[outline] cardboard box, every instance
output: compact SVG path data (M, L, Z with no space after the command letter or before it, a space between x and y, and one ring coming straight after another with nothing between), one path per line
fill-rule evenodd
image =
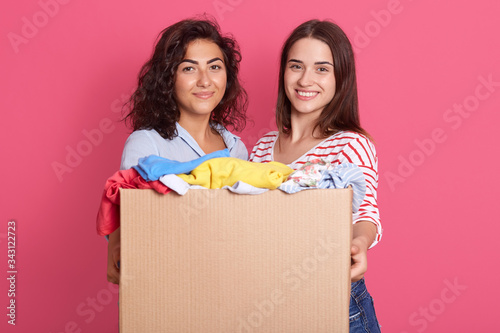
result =
M225 190L208 190L190 190L184 197L173 193L162 195L150 190L121 190L121 243L120 332L228 333L249 332L284 333L329 333L348 332L348 317L350 286L350 247L352 231L351 189L309 190L290 195L278 190L269 191L260 195L238 195Z

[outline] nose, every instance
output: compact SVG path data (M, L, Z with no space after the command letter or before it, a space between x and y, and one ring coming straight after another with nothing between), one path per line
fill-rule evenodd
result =
M207 87L211 85L211 79L207 70L200 70L198 79L197 84L198 87L203 87L203 88Z
M301 76L297 82L299 85L304 87L309 86L313 83L312 74L310 70L311 69L307 69L303 71Z

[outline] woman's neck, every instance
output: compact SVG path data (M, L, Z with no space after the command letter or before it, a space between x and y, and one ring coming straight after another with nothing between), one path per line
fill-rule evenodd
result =
M274 147L274 152L273 154L274 160L285 164L289 164L295 161L312 148L325 139L320 134L319 128L315 127L318 118L313 114L300 114L294 115L292 112L291 123L292 128L289 134L280 134L277 143Z
M197 142L209 140L213 133L209 123L210 117L205 115L201 116L182 115L182 113L178 121L178 122Z
M226 148L225 144L221 136L212 129L209 122L210 120L210 116L207 117L203 116L182 116L182 114L178 122L191 136L198 144L201 149L207 154L212 152Z
M321 137L318 126L316 128L317 120L317 114L309 114L293 113L292 111L291 118L291 130L287 137L291 144L294 144L304 140L315 140Z

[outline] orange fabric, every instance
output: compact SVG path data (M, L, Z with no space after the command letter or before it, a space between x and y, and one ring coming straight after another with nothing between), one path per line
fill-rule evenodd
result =
M117 172L106 181L96 221L97 233L100 235L108 235L117 229L120 225L120 195L119 188L132 189L153 189L162 194L165 194L171 191L169 188L159 181L145 181L134 168L125 170L121 170Z

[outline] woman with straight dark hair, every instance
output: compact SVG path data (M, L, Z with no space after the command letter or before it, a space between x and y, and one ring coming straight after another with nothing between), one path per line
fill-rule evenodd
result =
M344 163L356 164L364 174L366 183L366 193L359 209L353 216L353 235L351 251L351 279L350 332L380 332L380 328L376 317L372 298L366 289L364 275L367 269L367 251L380 240L382 232L377 203L378 169L378 160L374 146L368 133L361 127L359 118L357 88L354 56L352 47L347 37L340 27L329 21L310 20L300 25L291 34L285 42L281 53L276 116L278 132L271 132L263 136L256 144L250 156L250 162L264 162L277 161L288 165L295 170L307 163L315 163L320 159L334 166Z
M133 132L126 141L122 156L121 169L128 169L138 164L139 158L154 155L181 162L188 162L210 153L228 148L230 156L246 160L248 156L247 150L240 138L227 131L226 126L240 131L245 125L245 115L247 107L247 96L238 79L239 67L241 57L237 43L232 37L221 35L219 27L215 20L201 19L187 19L171 25L160 33L152 56L141 69L138 80L138 87L129 100L130 111L125 118L131 125ZM109 235L108 254L108 281L119 284L120 228Z

